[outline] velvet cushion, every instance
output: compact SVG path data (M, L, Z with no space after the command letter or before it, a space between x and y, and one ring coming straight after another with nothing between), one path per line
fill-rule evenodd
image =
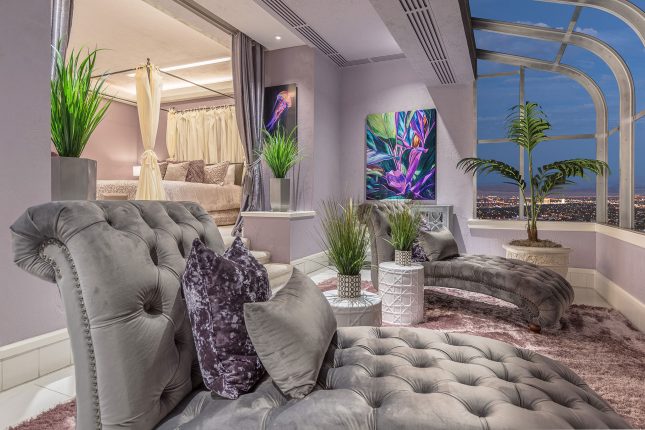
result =
M263 303L247 303L244 308L246 327L262 363L278 388L285 394L293 398L302 398L311 392L315 385L324 358L336 330L336 320L327 299L311 279L295 268L289 282L268 301Z
M244 304L250 302L259 302L268 300L271 294L267 271L249 252L238 237L223 255L219 255L207 247L198 239L194 241L182 280L182 286L190 319L202 376L206 387L221 396L233 399L250 390L263 375L264 370L246 330L244 322Z
M418 240L424 251L428 259L427 261L434 261L443 260L454 257L459 256L458 246L452 234L449 230L445 228L437 231L430 231L420 230L419 233Z

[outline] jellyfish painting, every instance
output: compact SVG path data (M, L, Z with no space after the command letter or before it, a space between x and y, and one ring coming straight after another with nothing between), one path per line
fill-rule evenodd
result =
M366 125L366 199L371 200L394 199L429 200L436 200L436 109L425 109L424 110L406 111L368 115Z
M271 133L278 128L283 128L286 132L290 132L297 124L296 112L297 94L296 84L289 84L270 87L265 88L264 113L264 126L267 131Z

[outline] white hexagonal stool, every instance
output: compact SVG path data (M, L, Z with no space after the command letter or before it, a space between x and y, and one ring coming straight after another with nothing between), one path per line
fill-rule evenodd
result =
M424 321L424 270L422 265L416 263L409 266L401 266L391 262L384 262L379 265L379 291L382 301L382 322L392 325L412 325Z

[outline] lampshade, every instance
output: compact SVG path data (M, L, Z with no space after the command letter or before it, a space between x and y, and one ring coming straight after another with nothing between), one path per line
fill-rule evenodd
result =
M134 165L132 169L132 174L134 177L138 177L140 176L141 166L139 165Z

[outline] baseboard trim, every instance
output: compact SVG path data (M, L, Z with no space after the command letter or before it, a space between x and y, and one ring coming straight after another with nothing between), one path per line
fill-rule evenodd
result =
M4 391L48 374L73 364L69 335L66 328L55 331L20 341L0 347L0 391Z
M329 267L329 262L327 256L325 252L321 252L314 254L291 261L290 264L302 272L307 274Z
M596 271L594 287L598 294L602 296L610 305L620 312L642 332L645 332L645 305L617 284L607 278L601 273Z
M645 305L620 286L606 277L595 269L570 268L567 278L573 287L586 288L592 288L606 301L615 309L622 313L629 321L641 331L645 333Z

